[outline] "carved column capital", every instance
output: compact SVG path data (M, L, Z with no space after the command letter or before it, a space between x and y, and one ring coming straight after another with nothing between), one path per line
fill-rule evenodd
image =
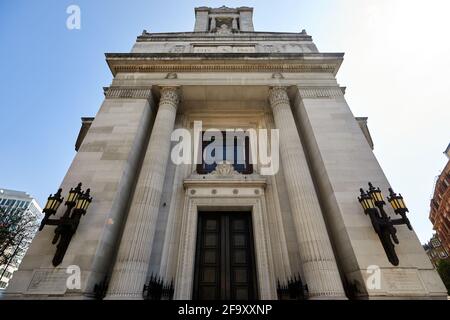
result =
M289 98L287 92L287 87L279 86L274 86L276 87L271 87L269 90L269 99L272 109L274 109L280 104L288 104L289 106Z
M163 104L168 104L172 105L176 107L177 106L179 102L181 97L180 88L176 86L163 86L165 87L161 87L161 92L160 105Z

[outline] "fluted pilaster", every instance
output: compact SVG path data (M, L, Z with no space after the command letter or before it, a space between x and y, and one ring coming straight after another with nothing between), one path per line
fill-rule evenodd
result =
M114 268L106 299L142 299L142 293L146 278L160 204L167 162L170 154L170 136L173 130L180 93L177 87L162 87L158 110L150 139L126 223Z
M334 255L320 207L301 142L294 120L287 92L285 87L272 87L269 92L269 100L273 113L275 124L279 130L280 142L280 156L283 167L292 212L299 245L299 251L305 280L308 286L310 298L345 298L345 295Z

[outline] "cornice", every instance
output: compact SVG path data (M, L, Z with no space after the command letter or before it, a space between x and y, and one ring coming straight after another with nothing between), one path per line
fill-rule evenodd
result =
M276 53L259 52L247 53L174 53L162 52L160 53L104 53L107 59L119 58L122 59L159 59L164 58L168 59L179 58L187 58L191 59L195 58L200 59L235 58L242 58L281 59L279 58L288 59L300 59L307 60L330 59L343 59L344 53L329 52L325 53L283 53L276 52Z
M106 53L106 59L112 73L115 75L120 72L132 73L136 72L140 73L155 72L306 72L329 73L336 75L343 60L343 54L339 53L310 53L306 54L292 53L203 53L160 53L156 54L144 53L131 53L127 54L115 53Z
M136 40L137 42L168 41L220 41L228 40L237 41L312 41L312 37L304 33L274 32L241 32L228 35L217 35L216 33L204 32L188 32L166 33L149 33L144 31L142 35L138 36Z

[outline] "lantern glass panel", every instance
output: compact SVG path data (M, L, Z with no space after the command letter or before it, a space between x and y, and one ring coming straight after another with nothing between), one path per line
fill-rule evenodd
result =
M376 191L376 195L377 201L383 201L383 196L381 192L380 191Z
M82 209L84 199L83 201L83 198L79 198L76 203L76 207L74 208L78 209Z
M394 210L397 210L398 207L397 202L395 198L391 198L389 201Z
M361 200L360 203L364 210L366 210L366 205L365 200Z
M91 202L91 201L86 200L85 203L84 211L85 210L87 210Z
M406 207L405 203L404 203L403 199L399 198L401 199L398 199L399 203L399 207L403 209L407 208Z
M79 195L77 191L72 190L72 191L69 192L68 199L69 202L73 202L77 200Z
M46 208L47 210L52 208L52 205L53 199L49 198L45 206L45 210Z
M61 201L55 200L54 210L57 210L59 207L61 203Z

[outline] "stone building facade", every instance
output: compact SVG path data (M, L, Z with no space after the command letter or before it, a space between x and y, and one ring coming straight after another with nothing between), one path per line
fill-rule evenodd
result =
M430 203L430 213L429 217L438 236L447 252L450 252L450 143L446 149L445 153L449 160L441 173L438 177L436 181L433 196Z
M424 251L415 233L404 226L397 226L399 266L394 266L389 261L378 237L358 201L359 189L371 181L385 192L390 185L372 151L372 145L365 118L355 119L336 80L336 75L343 60L343 53L320 53L307 33L261 32L253 31L253 8L201 7L195 9L195 32L169 33L141 33L130 53L108 53L105 58L114 77L111 85L105 89L105 99L94 119L86 118L77 145L78 151L61 185L65 191L80 182L91 189L94 200L73 238L61 264L55 267L51 263L55 248L50 244L54 229L47 227L37 236L7 293L9 297L32 297L93 298L95 285L107 282L106 299L142 299L143 288L152 274L174 282L174 299L231 298L277 299L277 283L298 274L307 285L309 299L446 298L446 290ZM275 175L262 174L266 164L259 161L239 167L224 161L212 167L206 164L176 164L170 159L176 142L170 139L175 129L185 129L193 134L193 145L203 144L195 133L195 121L201 121L203 130L215 128L222 132L229 128L254 129L278 129L280 165ZM81 288L69 290L65 285L67 266L78 265L81 270ZM248 159L248 150L234 151ZM375 286L371 285L373 276L377 276ZM388 208L388 215L394 217L392 209Z
M423 246L430 260L436 268L439 264L440 260L445 260L449 261L450 259L449 255L438 236L434 234L428 243L424 244Z

